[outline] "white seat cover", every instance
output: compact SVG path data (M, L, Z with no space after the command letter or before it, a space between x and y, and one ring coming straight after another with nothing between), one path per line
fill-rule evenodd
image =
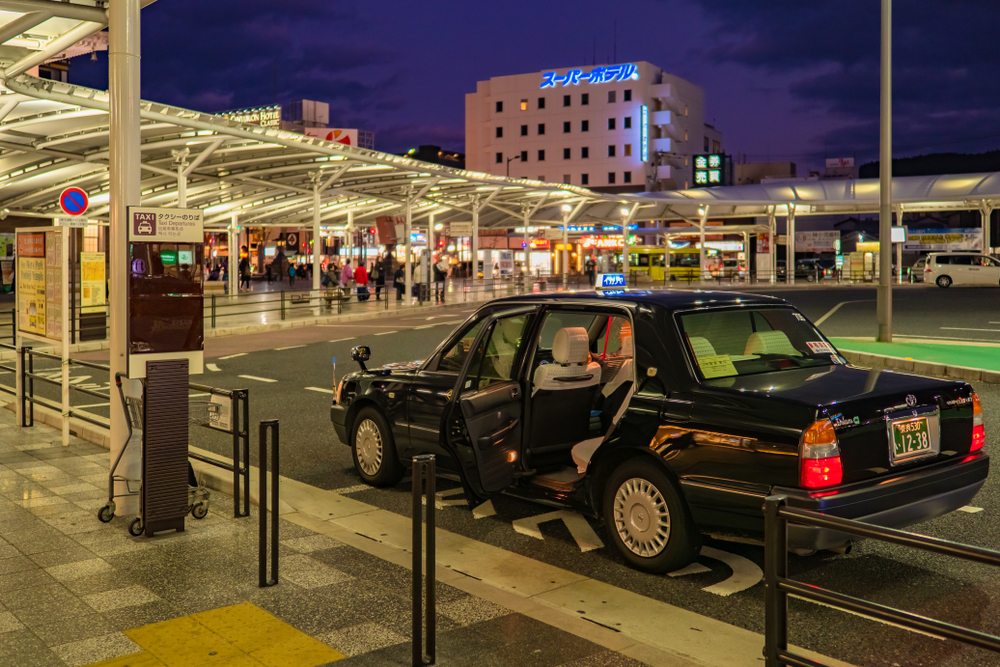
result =
M783 354L791 356L802 356L802 353L793 346L785 333L781 331L768 331L764 332L755 332L750 335L747 342L744 353L748 355L753 354Z
M585 329L581 327L559 329L556 334L552 350L554 363L541 365L536 369L533 380L533 393L543 389L556 391L588 387L600 384L601 366L594 362L587 363L589 352L589 338ZM573 380L561 380L557 378L578 378Z

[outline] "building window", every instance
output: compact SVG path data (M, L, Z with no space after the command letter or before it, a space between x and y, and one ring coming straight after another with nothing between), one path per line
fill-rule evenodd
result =
M528 126L526 125L521 125L520 128L520 135L523 136L527 136L528 134Z
M569 175L564 175L563 177L563 181L561 181L565 184L571 184L571 176Z
M615 145L609 145L608 148L608 157L615 157L616 154Z
M613 186L616 182L616 176L615 172L609 172L608 175L608 184Z
M524 111L528 110L528 100L526 99L522 99L520 105L521 110Z
M686 130L685 129L684 141L688 141L689 139L688 131Z
M536 180L543 182L546 182L546 179L544 175L539 175Z
M496 127L496 138L502 138L503 136L503 127Z
M581 105L589 105L589 94L587 93L583 93L585 94L581 94Z
M721 144L719 141L713 140L712 152L715 153L720 153L721 151Z
M495 105L496 111L496 113L501 113L503 110L503 102L501 101L497 101Z
M585 186L590 184L589 183L589 175L587 174L581 174L581 184Z
M563 98L563 107L567 107L571 106L571 95L564 95Z
M563 124L563 129L564 133L569 133L571 130L571 125L570 121L564 121Z
M689 110L688 106L685 106L684 113L685 117L689 115Z
M612 90L608 92L608 103L615 103L616 101L616 91Z
M581 150L581 158L585 159L590 157L589 156L589 147L582 147Z
M582 121L581 122L581 132L585 132L589 131L589 122L588 120L584 120Z
M628 102L632 100L632 93L631 89L627 89L623 91L623 101Z
M630 144L625 144L623 150L623 156L626 157L631 157L632 155L632 145Z
M539 125L538 123L538 135L544 135L545 133L545 125L544 123L540 123Z
M538 109L545 109L545 98L543 97L539 97L538 100Z
M623 183L630 184L632 181L632 175L630 171L625 171L623 174Z
M520 158L521 163L526 163L528 159L528 151L524 150L525 151L521 151Z
M705 153L709 152L710 148L710 142L709 137L705 136L704 138L703 147Z
M564 148L563 151L563 158L569 160L567 159L571 159L571 149L569 148Z
M623 120L623 128L626 129L631 129L632 127L632 118L630 117L625 117Z
M608 121L608 130L615 130L616 128L616 119L614 118L609 118Z
M88 225L84 231L84 243L83 252L99 252L99 234L103 234L102 228L96 225Z
M496 163L502 163L503 161L503 153L501 152L497 152L496 155Z
M545 159L545 150L538 150L538 155L537 160L540 161L544 161Z

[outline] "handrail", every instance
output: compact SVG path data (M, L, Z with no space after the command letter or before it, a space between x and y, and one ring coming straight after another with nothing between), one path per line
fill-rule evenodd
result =
M770 496L765 499L763 509L765 516L765 644L764 653L766 667L789 665L796 667L825 667L820 663L788 650L788 618L787 599L789 595L821 603L839 610L856 613L898 625L906 629L928 633L943 639L948 639L1000 653L1000 636L949 623L817 586L793 580L788 577L788 522L831 530L988 565L1000 566L1000 552L900 530L832 516L817 512L785 506L787 496Z

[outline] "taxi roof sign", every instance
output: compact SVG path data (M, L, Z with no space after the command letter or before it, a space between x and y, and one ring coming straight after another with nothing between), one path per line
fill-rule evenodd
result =
M600 290L612 289L621 290L625 289L627 286L624 274L617 273L611 274L596 274L595 289Z

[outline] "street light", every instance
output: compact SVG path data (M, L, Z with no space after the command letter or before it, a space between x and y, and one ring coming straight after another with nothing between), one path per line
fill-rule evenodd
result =
M622 255L623 253L622 262L623 272L627 282L629 273L629 252L628 223L629 209L624 206L619 211L623 219L622 226L622 240L623 246Z
M514 160L520 160L522 156L518 155L513 157L508 157L506 160L507 163L506 166L507 167L506 172L507 177L509 178L509 166L511 161Z

